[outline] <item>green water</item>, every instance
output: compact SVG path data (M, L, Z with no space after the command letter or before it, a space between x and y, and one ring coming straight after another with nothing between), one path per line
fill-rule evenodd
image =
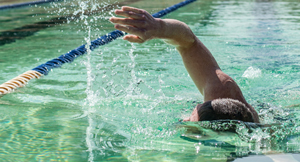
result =
M248 128L242 123L234 124L236 133L218 130L227 128L225 124L204 122L194 123L177 123L180 119L189 116L194 106L202 102L203 98L196 88L184 67L181 58L176 49L160 40L152 40L143 44L131 44L120 39L99 48L89 54L81 57L72 62L50 72L49 75L37 80L33 80L25 87L5 96L0 99L0 161L137 161L226 161L239 160L243 157L250 156L258 157L262 155L283 154L296 156L300 149L299 127L300 89L299 61L300 45L300 5L297 0L271 1L263 1L245 0L241 1L199 0L164 17L181 20L188 24L201 41L210 49L223 71L232 76L241 88L246 99L258 111L262 124L272 124L272 127ZM113 25L106 20L111 14L111 9L105 10L96 14L44 28L29 25L40 22L48 23L51 18L71 14L84 8L80 2L72 3L63 2L28 8L0 11L0 43L0 83L6 82L14 77L85 43L113 30ZM143 1L128 1L127 5L143 8L152 13L181 1ZM113 1L88 1L88 11L95 4L104 8ZM4 34L16 32L24 34L21 38L4 40Z

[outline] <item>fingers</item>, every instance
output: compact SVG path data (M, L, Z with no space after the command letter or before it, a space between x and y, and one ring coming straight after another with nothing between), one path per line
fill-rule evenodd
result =
M122 10L127 11L132 11L139 14L144 14L145 12L145 10L140 9L132 7L127 6L123 6L122 9Z
M115 14L125 17L126 18L122 18L114 17L110 18L110 22L115 23L115 28L124 32L132 34L133 35L128 35L123 38L125 40L135 43L142 43L151 38L145 34L147 30L147 26L151 26L150 24L156 22L153 18L149 13L144 10L126 6L123 6L120 10L115 10Z
M136 36L142 32L143 31L141 31L137 28L130 26L125 26L117 24L115 26L116 29L123 31L127 33L133 34L135 35L127 35L123 37L123 39L128 41L130 42L137 43L141 43L146 42L138 36Z
M144 27L145 25L145 21L141 20L137 20L128 18L121 18L113 17L109 19L111 20L110 21L117 24L128 25L139 27Z
M145 19L145 15L144 14L140 14L132 11L115 10L115 14L116 14L120 16L129 17L135 19L142 20L140 19Z
M115 27L117 29L125 32L128 33L136 35L140 35L142 33L141 29L135 28L137 27L130 26L126 26L118 24L116 24Z
M133 43L141 43L146 42L139 37L135 35L126 35L128 36L124 36L123 39Z

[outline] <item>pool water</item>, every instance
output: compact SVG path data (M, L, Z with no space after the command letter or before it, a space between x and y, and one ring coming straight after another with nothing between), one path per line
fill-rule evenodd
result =
M189 116L194 106L203 101L203 97L198 91L185 69L180 56L174 47L161 40L152 40L143 44L132 44L119 39L78 58L73 62L56 69L40 79L30 81L28 85L2 97L0 101L0 161L206 161L247 161L247 157L254 159L275 160L282 158L286 160L299 160L300 144L300 100L300 64L300 26L300 4L295 0L277 0L269 1L257 0L229 1L211 0L199 0L164 17L177 19L187 23L200 40L210 49L223 71L231 76L239 85L247 101L258 111L262 126L255 128L238 121L184 123L178 121ZM179 2L178 0L152 1L139 0L121 1L66 1L23 8L0 11L0 83L4 83L20 74L52 59L113 30L113 26L107 19L113 15L113 9L125 5L142 8L153 13ZM234 131L221 131L228 129L228 125L233 126ZM84 10L89 11L88 16L80 13ZM102 8L97 10L93 6Z

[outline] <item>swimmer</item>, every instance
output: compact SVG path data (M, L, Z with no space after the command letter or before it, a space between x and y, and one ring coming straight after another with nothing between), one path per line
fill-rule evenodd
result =
M193 81L200 92L204 97L204 103L196 106L193 111L190 117L183 121L207 121L224 119L239 120L249 122L259 123L258 115L254 108L246 101L239 87L235 81L221 70L214 57L201 41L197 38L188 26L184 23L180 21L172 19L165 19L155 18L150 14L144 10L131 7L124 6L120 9L115 10L115 14L124 17L111 17L110 21L115 24L115 28L130 34L123 37L124 40L135 43L142 43L152 39L163 39L168 43L174 45L179 52L186 68Z

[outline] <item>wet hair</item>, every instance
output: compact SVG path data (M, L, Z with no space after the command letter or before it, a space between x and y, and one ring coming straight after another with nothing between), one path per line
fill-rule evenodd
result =
M230 98L226 98L224 99L217 99L210 101L208 101L202 104L197 107L200 122L201 121L208 121L225 119L236 120L240 120L246 122L254 122L253 114L252 113L250 109L244 104L237 100L229 99Z

